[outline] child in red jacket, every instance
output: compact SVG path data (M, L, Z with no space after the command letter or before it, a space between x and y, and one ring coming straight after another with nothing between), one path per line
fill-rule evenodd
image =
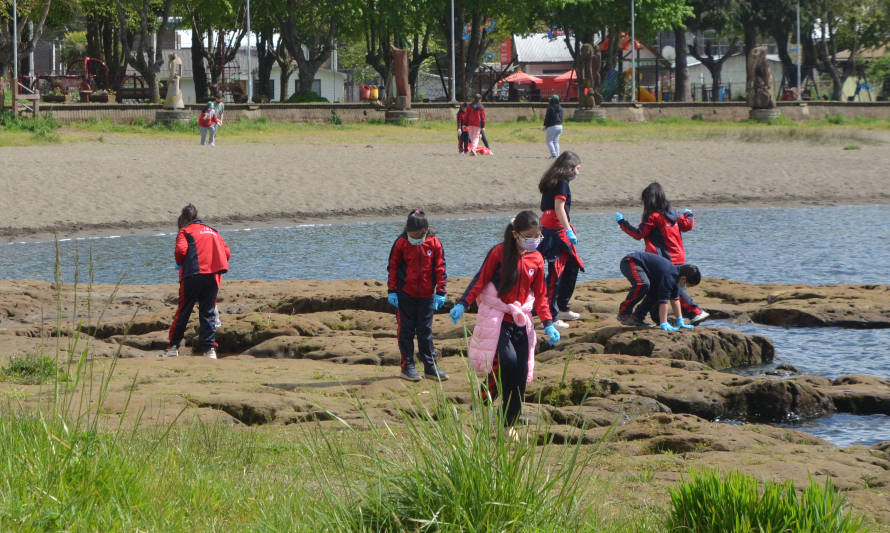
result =
M644 189L641 195L644 211L640 226L636 227L626 221L621 213L616 213L616 220L623 231L637 240L644 239L646 252L660 255L675 265L685 265L685 250L681 233L692 230L694 226L694 216L692 210L686 209L681 213L673 210L660 183L654 181ZM685 291L681 289L679 296L683 316L691 320L691 324L697 324L709 317L709 313L698 307Z
M198 118L198 123L201 133L201 145L205 145L205 141L208 133L209 133L209 146L215 146L215 134L217 125L222 122L216 113L213 102L208 102Z
M483 97L479 94L476 94L472 105L468 108L467 123L469 127L470 147L470 155L474 156L478 154L476 150L482 134L482 131L485 127L485 109L481 102Z
M433 315L445 302L447 276L445 268L444 247L432 231L423 211L415 208L408 216L404 230L394 243L390 253L388 267L388 302L397 308L398 332L398 343L401 355L401 378L418 382L421 378L415 368L414 351L414 337L418 342L418 354L424 366L425 376L443 381L449 377L437 367L433 343L432 328Z
M179 232L177 236L175 251L175 259L179 269L180 283L179 302L169 334L169 344L165 355L169 357L179 356L179 350L189 318L196 302L199 307L199 340L196 351L211 359L217 359L215 336L217 316L215 311L216 301L222 274L226 273L231 252L218 232L198 219L196 206L189 204L184 207L178 220Z

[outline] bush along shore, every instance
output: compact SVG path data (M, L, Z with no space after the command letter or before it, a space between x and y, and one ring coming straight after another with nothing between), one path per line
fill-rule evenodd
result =
M454 326L445 314L436 315L434 330L442 368L452 377L448 382L399 380L395 316L387 305L385 285L375 281L226 281L221 292L220 360L198 357L160 358L176 299L176 286L79 285L30 281L0 281L0 393L3 397L0 438L4 459L0 530L165 530L362 531L422 530L741 531L890 531L890 443L840 448L809 435L769 424L842 412L890 414L890 381L877 377L748 377L724 370L769 362L776 356L770 339L707 326L677 333L621 326L614 315L626 285L617 279L580 284L574 308L584 313L554 349L540 344L534 381L528 387L517 442L502 432L498 400L488 405L479 399L479 378L466 367L466 324ZM889 327L890 286L755 285L708 279L694 298L714 315L789 326ZM467 280L452 280L450 291L460 293Z

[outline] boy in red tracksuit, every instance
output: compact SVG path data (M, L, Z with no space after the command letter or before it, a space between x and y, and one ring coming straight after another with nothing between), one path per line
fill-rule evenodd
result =
M418 381L422 378L415 369L414 350L414 337L418 342L418 354L424 366L425 376L443 381L448 379L447 375L438 368L433 345L432 328L433 315L445 302L447 274L445 269L444 246L431 231L423 210L414 209L408 216L404 230L394 243L390 253L388 265L388 302L397 308L398 332L398 343L401 355L401 378L411 381Z
M616 213L616 220L622 230L636 240L644 239L646 252L660 255L675 265L685 264L685 250L681 233L692 230L694 226L694 216L692 210L686 209L681 213L672 209L661 185L657 182L653 182L642 191L642 199L644 211L640 227L633 226L620 213ZM683 316L691 320L691 324L697 324L709 317L709 313L698 307L682 287L679 296Z
M468 107L466 103L461 103L460 107L457 114L458 145L459 149L459 153L464 154L469 152L469 126L467 122L468 114Z
M179 269L180 283L179 304L169 334L169 341L166 356L174 357L179 355L179 349L190 315L196 302L199 307L199 342L196 351L211 359L217 359L215 338L216 322L215 305L222 274L227 273L230 250L217 231L198 220L196 206L189 204L183 208L178 221L179 230L175 248L175 260Z

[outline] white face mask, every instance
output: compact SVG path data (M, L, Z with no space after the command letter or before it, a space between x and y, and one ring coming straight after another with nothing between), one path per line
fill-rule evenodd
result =
M409 236L407 236L409 243L415 246L419 246L420 245L425 241L426 237L427 236L424 236L418 239L413 238Z

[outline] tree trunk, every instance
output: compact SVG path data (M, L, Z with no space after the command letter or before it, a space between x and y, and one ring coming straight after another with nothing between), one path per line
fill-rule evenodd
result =
M192 31L192 43L190 51L191 55L196 102L201 103L205 102L209 95L209 89L207 73L204 63L204 53L203 36L193 28Z
M685 29L674 29L675 37L675 47L676 53L675 66L675 92L674 101L685 102L691 100L691 90L688 73L687 58L688 49Z

